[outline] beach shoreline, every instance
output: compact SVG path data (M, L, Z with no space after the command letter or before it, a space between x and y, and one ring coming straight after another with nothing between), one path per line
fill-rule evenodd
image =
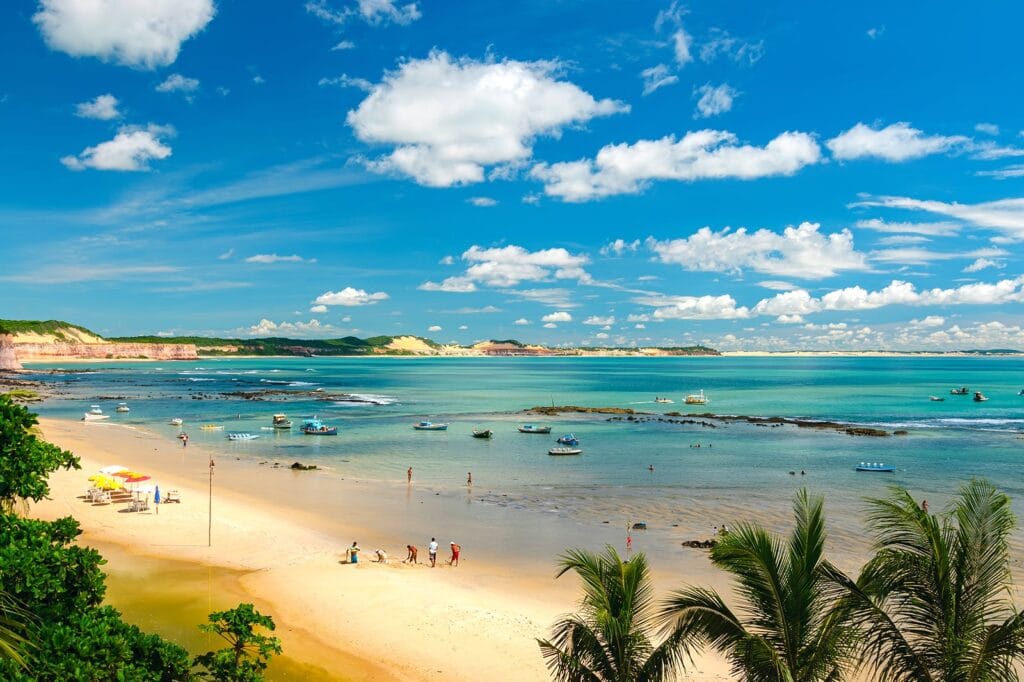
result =
M43 436L82 457L82 471L60 471L51 476L52 498L32 506L32 515L50 519L72 514L83 527L82 544L118 545L127 556L138 555L242 571L238 584L274 617L287 654L350 680L423 680L441 674L456 680L506 679L539 680L549 679L534 638L545 637L555 617L573 608L579 587L570 577L554 580L556 554L547 552L553 541L541 530L540 550L528 545L537 531L524 527L508 534L508 556L478 548L477 534L491 534L511 516L509 511L478 505L450 524L460 530L454 538L441 536L439 559L446 559L449 539L458 539L466 549L460 567L425 567L427 536L412 529L425 519L452 518L467 503L404 484L343 479L284 469L272 470L220 453L180 447L176 441L138 428L43 418ZM112 463L147 472L163 491L178 488L184 501L132 514L111 506L94 506L81 499L89 473ZM689 680L726 679L722 662L711 657L699 660ZM701 552L692 552L688 576L697 579L700 565L706 582L722 583ZM403 525L419 546L420 566L404 565ZM212 547L207 547L209 457L214 454ZM344 549L355 538L363 548L358 565L344 565ZM373 564L373 550L387 548L389 564ZM670 573L660 576L670 585Z

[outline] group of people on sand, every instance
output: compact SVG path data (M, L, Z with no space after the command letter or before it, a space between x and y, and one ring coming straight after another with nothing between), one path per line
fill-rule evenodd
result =
M433 536L427 547L430 567L436 567L439 544ZM357 542L353 541L352 545L346 549L346 562L350 564L358 564L360 548ZM448 561L449 566L458 567L461 553L461 545L451 540L450 545L451 556ZM418 564L418 548L413 545L407 545L407 556L402 563ZM382 549L374 549L375 563L388 564L388 556L386 551Z

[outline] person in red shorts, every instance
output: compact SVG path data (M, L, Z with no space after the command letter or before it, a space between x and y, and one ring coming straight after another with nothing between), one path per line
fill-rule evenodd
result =
M451 552L451 558L449 562L450 566L458 566L461 550L461 546L452 541L450 544Z

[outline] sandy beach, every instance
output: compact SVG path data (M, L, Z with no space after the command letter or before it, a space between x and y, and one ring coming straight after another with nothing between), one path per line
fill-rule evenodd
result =
M472 504L411 485L359 482L321 471L294 471L258 465L198 447L182 448L177 440L130 427L46 419L41 424L45 437L82 457L82 470L53 474L51 499L34 506L31 514L49 519L72 514L84 528L81 543L119 548L109 555L111 572L129 569L135 557L164 559L237 571L238 588L274 617L286 654L343 680L424 680L440 674L455 680L540 680L549 679L535 642L559 614L572 609L579 587L569 576L553 581L555 549L574 539L587 539L579 545L600 549L600 540L585 532L575 538L571 528L537 528L527 519L518 527L508 511ZM81 498L89 474L114 463L150 474L163 491L179 489L182 502L131 514L121 504L93 506ZM654 566L659 588L678 584L679 568L689 579L724 587L700 551L683 567ZM710 657L696 662L689 680L726 679L724 664ZM209 457L214 454L212 545L208 547ZM431 531L442 545L437 569L424 564ZM445 564L451 539L465 547L460 567ZM362 549L358 565L344 564L344 549L355 539ZM418 545L420 565L401 564L408 542ZM387 550L387 565L372 563L377 547Z

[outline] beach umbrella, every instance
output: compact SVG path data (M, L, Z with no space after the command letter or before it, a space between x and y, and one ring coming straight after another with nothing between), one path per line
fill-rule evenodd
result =
M110 465L99 469L99 473L111 475L119 472L126 471L126 467L119 465Z
M158 505L159 504L161 499L160 490L158 485L155 486L154 499L154 503Z
M125 482L130 483L138 483L143 481L150 480L150 476L132 472L132 475L124 477Z
M122 488L123 486L121 482L111 477L103 475L92 477L89 479L94 482L95 487L105 490L114 490Z

